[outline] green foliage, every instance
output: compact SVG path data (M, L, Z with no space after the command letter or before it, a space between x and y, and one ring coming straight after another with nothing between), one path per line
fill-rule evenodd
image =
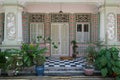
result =
M35 65L39 66L43 65L46 60L45 56L42 54L37 55L34 59Z
M114 79L116 80L120 80L120 76L118 76Z
M105 48L101 49L97 56L96 55L95 62L96 68L100 69L101 71L102 76L105 76L103 77L113 75L114 72L116 75L116 76L120 76L120 60L118 54L119 56L119 49L115 47L110 47L112 48Z
M3 69L5 68L6 61L7 61L5 57L5 53L4 52L0 52L0 68Z
M107 68L102 68L101 71L102 76L105 77L108 73L108 72Z
M39 43L34 44L30 43L32 44L23 43L21 47L21 50L17 49L6 49L5 51L1 52L0 53L0 67L3 67L7 70L17 70L21 69L25 67L30 67L34 65L43 65L46 59L45 56L44 52L45 53L47 49L46 45L43 47L41 47ZM52 44L54 48L58 48L57 47L54 42L51 42L51 39L49 38L44 38L45 40L49 40L50 42L48 43L52 43ZM40 40L42 37L40 36L36 37ZM6 65L1 64L3 63ZM46 44L46 41L45 42Z
M6 59L6 70L17 70L20 65L18 64L22 64L22 60L21 62L22 58L20 54L21 51L17 49L6 49L4 52Z
M40 49L39 44L23 44L21 49L23 57L23 63L24 65L22 66L26 66L29 67L34 65L34 58L37 58L35 57L39 54L44 54L47 49L48 48L44 48ZM45 55L43 55L43 56L44 56Z
M76 40L72 40L71 43L73 46L72 45L73 53L74 54L78 54L77 47L78 49L78 46Z
M28 66L39 65L43 65L45 61L45 52L47 51L47 47L45 46L46 47L41 47L40 44L41 39L45 41L46 42L51 43L51 44L54 48L58 48L57 47L53 41L52 43L52 39L51 41L50 37L46 38L44 38L41 36L37 36L38 43L34 44L30 43L32 44L27 44L23 43L21 49L21 53L23 54L21 54L23 57L23 66L30 67Z
M95 45L91 44L89 44L89 46L87 48L87 53L88 51L87 57L87 61L89 64L93 64L95 60L96 54L97 56L97 51L95 49Z
M76 40L72 40L71 42L72 46L73 54L72 52L72 57L75 58L77 57L78 51L77 50L78 46Z

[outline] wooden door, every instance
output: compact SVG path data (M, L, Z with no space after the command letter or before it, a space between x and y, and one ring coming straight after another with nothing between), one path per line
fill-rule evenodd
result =
M51 26L51 37L53 42L55 42L58 47L58 49L54 49L51 45L51 55L56 56L68 56L69 54L69 25L66 23L53 23Z

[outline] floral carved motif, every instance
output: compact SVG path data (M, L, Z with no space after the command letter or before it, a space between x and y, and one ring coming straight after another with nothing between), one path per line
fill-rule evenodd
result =
M8 13L6 18L7 24L6 23L7 28L6 26L7 30L7 38L11 40L15 39L16 35L15 24L15 14L13 13Z
M107 17L107 22L108 20L107 25L107 36L109 40L111 40L115 39L115 14L113 13L109 13Z

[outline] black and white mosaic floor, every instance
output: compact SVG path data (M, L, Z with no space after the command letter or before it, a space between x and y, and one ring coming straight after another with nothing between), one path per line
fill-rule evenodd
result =
M66 60L52 59L52 58L47 60L45 63L45 73L44 71L45 75L58 75L56 74L60 75L58 74L67 75L71 75L78 74L78 75L83 73L83 69L85 64L86 64L86 59L84 57L81 57L77 58L73 60Z

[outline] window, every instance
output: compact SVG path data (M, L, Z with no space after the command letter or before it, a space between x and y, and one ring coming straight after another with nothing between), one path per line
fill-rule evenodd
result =
M84 24L84 32L88 32L88 24Z
M82 24L78 24L77 27L77 32L82 32Z
M77 23L76 26L76 38L77 42L79 42L82 43L80 42L86 43L84 42L89 42L90 38L90 34L89 23Z
M35 42L39 42L38 41L37 37L40 36L44 37L44 24L42 23L31 23L30 26L30 42L37 43ZM44 41L42 38L39 43L43 43Z

